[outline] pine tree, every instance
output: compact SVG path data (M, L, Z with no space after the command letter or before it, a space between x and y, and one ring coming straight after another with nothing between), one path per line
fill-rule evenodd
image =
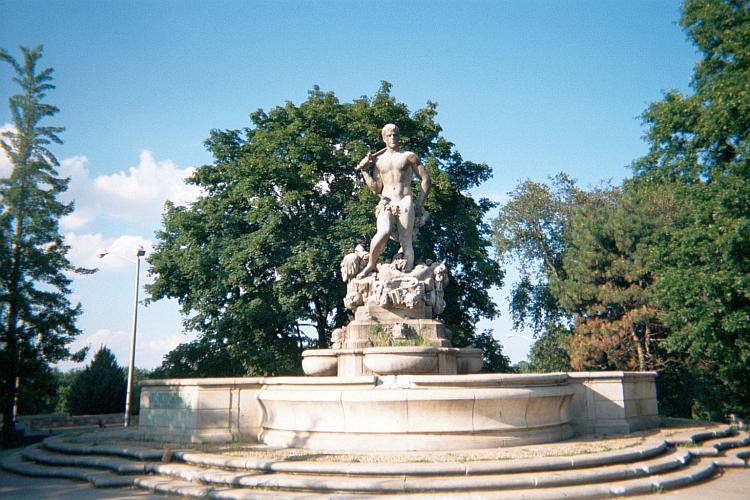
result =
M122 412L124 407L126 394L126 378L125 371L117 364L115 356L108 348L101 346L94 356L90 364L82 371L76 375L68 394L68 407L71 415L86 415L108 414Z
M73 267L66 256L68 249L59 233L58 220L73 210L72 204L61 203L57 197L67 189L68 179L58 177L58 161L48 147L52 143L62 144L59 135L64 129L60 127L40 125L42 121L60 111L54 106L43 102L47 92L56 87L51 83L53 68L38 70L37 65L42 55L42 45L32 49L20 47L24 59L19 63L6 50L0 49L0 60L9 63L16 75L12 80L21 87L22 92L8 98L14 130L3 133L1 144L14 166L10 176L0 180L0 336L3 348L0 359L2 377L3 443L7 446L11 443L14 423L13 402L17 391L16 378L37 372L36 367L72 356L66 347L79 332L74 321L81 312L80 305L72 306L68 299L70 279L64 272L91 272ZM73 357L79 359L83 354L79 352Z

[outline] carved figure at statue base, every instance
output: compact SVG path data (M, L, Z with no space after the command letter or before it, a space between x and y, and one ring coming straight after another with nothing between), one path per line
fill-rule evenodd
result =
M347 293L344 299L344 306L353 311L366 304L376 304L384 308L395 307L408 309L429 308L431 316L439 314L444 310L445 305L443 291L448 282L447 269L443 263L435 263L429 262L417 265L409 272L401 271L397 263L386 264L382 263L377 264L377 271L362 278L357 277L353 273L358 266L347 267L352 274L344 274L345 263L352 261L357 258L357 250L345 257L342 263L342 276L347 284ZM398 255L395 260L400 259Z

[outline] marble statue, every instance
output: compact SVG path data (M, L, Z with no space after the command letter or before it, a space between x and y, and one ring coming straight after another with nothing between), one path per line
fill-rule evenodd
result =
M443 290L448 281L446 266L442 263L425 262L415 265L413 242L417 230L427 222L429 215L424 209L424 202L430 189L431 181L429 174L414 153L399 150L399 131L397 125L390 124L383 126L382 133L386 148L376 153L368 153L357 166L367 186L381 198L376 208L377 230L368 252L360 241L353 252L346 255L341 263L341 275L348 288L343 302L347 308L354 311L362 305L374 305L389 309L425 310L432 315L441 313L444 309ZM401 247L390 263L384 263L379 258L389 238L399 241ZM413 201L411 184L415 178L419 180L419 197ZM369 172L374 165L375 171Z
M417 156L413 152L403 151L399 148L399 128L393 124L386 124L382 130L382 137L387 147L375 153L368 153L359 163L356 169L362 176L369 189L381 198L376 208L377 231L371 242L367 260L364 268L357 274L357 278L363 278L377 269L378 259L389 239L393 238L399 241L404 262L402 271L410 272L414 265L413 239L415 231L426 222L429 216L424 210L424 203L431 186L431 178ZM420 180L418 197L415 203L412 194L412 182L416 176ZM375 172L369 172L374 164Z

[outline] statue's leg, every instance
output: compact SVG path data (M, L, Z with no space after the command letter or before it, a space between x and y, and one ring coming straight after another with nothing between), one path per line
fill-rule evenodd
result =
M371 272L376 269L378 259L389 239L392 222L392 216L388 210L382 210L377 217L377 231L371 242L369 252L369 260L367 266L356 276L361 279Z
M410 272L413 268L415 257L413 247L413 235L415 215L411 196L407 196L398 202L399 208L399 214L397 222L399 241L402 247L406 264L403 272Z

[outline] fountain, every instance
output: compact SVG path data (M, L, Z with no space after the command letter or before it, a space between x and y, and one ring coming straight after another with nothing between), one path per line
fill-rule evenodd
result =
M497 447L558 441L577 433L626 432L658 425L654 373L604 372L600 373L480 374L483 353L478 348L452 348L450 330L436 318L445 308L443 291L448 284L449 270L445 263L415 261L412 243L420 227L430 219L423 206L430 188L430 177L414 154L399 150L398 129L391 124L382 128L386 148L365 157L357 167L368 187L381 198L376 210L377 230L367 251L360 243L341 261L341 278L348 284L344 304L354 315L347 325L332 332L332 349L313 349L303 352L302 366L307 377L265 377L143 381L139 430L144 437L196 442L241 440L260 442L272 446L320 450L375 451L447 450ZM389 264L379 258L389 238L398 241L402 246ZM419 178L419 197L412 200L412 181Z

